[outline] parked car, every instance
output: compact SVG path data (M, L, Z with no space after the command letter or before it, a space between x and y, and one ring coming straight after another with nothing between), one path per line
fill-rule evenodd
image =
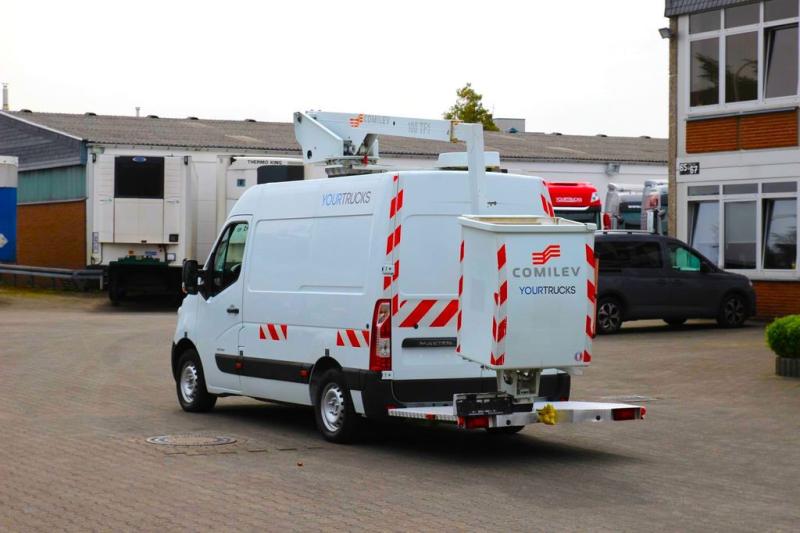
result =
M679 326L690 318L715 318L721 327L740 327L755 310L755 294L750 281L747 277L722 270L698 252L679 240L667 236L635 231L601 231L596 234L596 254L599 259L599 269L596 329L598 333L612 333L618 331L624 321L643 319L662 319L671 326Z

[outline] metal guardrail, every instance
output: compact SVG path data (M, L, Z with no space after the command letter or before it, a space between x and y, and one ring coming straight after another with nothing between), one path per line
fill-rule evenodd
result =
M94 282L98 283L98 287L102 290L103 286L104 275L103 271L99 269L85 270L76 270L59 268L37 267L33 266L0 264L0 274L5 274L22 277L29 276L33 285L33 278L38 277L68 280L72 281L78 288L83 289L87 288L87 283Z

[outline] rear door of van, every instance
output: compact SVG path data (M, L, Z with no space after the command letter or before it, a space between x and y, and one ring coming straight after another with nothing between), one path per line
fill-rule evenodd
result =
M393 236L386 248L391 251L394 264L392 349L393 355L392 367L396 395L404 385L402 380L428 380L478 378L494 379L494 372L481 371L479 365L462 359L456 352L461 235L458 217L471 211L466 172L401 172L396 194L396 223ZM542 194L546 194L540 181L528 178L489 174L487 181L487 199L498 214L543 215ZM419 381L415 386L425 385Z

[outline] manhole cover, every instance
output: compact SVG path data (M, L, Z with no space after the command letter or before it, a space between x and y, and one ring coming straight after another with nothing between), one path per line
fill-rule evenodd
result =
M178 446L212 446L230 444L237 442L235 438L224 436L210 436L188 435L184 434L182 435L166 435L150 437L146 441L152 444Z

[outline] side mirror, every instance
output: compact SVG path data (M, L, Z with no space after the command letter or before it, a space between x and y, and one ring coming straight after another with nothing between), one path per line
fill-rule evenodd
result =
M182 289L185 294L198 294L199 286L198 278L200 274L197 260L185 260L183 264L182 277Z

